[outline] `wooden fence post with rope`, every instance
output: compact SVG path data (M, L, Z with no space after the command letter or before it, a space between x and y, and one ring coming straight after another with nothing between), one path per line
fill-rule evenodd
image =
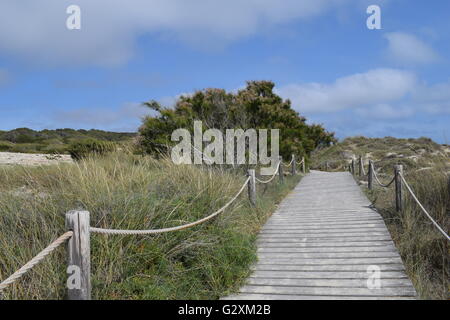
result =
M284 176L282 162L283 161L282 156L279 156L279 160L280 164L278 168L279 180L280 183L283 183L284 181Z
M292 166L291 167L291 173L293 176L296 175L296 161L295 156L293 153L291 157L291 162Z
M363 161L362 156L359 156L358 167L358 169L359 177L363 177L364 174L363 173L364 168L363 167Z
M67 257L68 267L67 272L70 273L69 277L67 281L68 295L68 300L91 300L90 265L90 219L88 211L69 211L66 215L66 228L74 233L73 235L69 240L67 244Z
M373 189L373 161L371 160L369 160L368 175L368 189L371 190Z
M248 175L250 178L248 185L248 189L249 199L252 206L256 206L256 186L255 171L254 169L250 169L249 171L248 169Z
M403 166L401 165L396 165L394 166L395 184L395 190L396 208L397 212L398 212L402 211L403 207L402 200L402 183L401 174L403 174Z

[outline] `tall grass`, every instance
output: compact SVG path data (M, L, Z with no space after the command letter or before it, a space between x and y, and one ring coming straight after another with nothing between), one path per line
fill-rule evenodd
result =
M114 153L107 157L86 159L76 163L34 168L20 167L0 167L0 281L10 275L58 236L64 232L64 213L72 209L85 209L91 212L91 226L124 229L152 229L175 226L202 218L223 205L238 191L245 179L243 172L231 172L216 168L201 168L193 166L178 166L167 160L160 160L127 154ZM214 299L227 294L238 288L249 273L249 267L256 258L255 240L257 232L280 200L298 181L299 177L292 177L282 186L277 183L259 190L260 198L256 208L251 208L244 194L225 212L214 220L187 230L164 234L143 236L91 235L92 293L94 299ZM15 284L4 290L4 299L60 299L65 297L65 250L60 248Z
M448 279L450 275L449 262L449 251L448 242L419 208L406 189L404 189L404 207L401 213L396 213L393 187L388 189L378 188L368 194L385 220L389 230L405 264L406 270L421 298L426 299L450 299ZM450 180L445 171L441 169L405 173L405 178L420 201L440 226L448 233L450 225Z

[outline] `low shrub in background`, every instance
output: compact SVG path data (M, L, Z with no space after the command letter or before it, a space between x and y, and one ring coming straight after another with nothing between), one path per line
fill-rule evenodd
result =
M87 139L71 143L68 148L69 153L74 160L80 160L88 157L91 155L103 155L116 150L116 144L112 142L106 141L102 141L94 139Z

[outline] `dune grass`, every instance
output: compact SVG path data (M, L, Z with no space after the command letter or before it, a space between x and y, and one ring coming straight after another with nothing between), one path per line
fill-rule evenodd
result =
M106 157L85 159L76 163L33 168L15 166L0 168L0 280L7 277L64 232L64 213L72 209L85 209L91 212L91 226L124 229L151 229L175 226L204 217L222 206L239 190L245 180L243 170L227 170L219 168L174 165L170 160L160 160L128 154L115 153ZM211 221L184 231L144 236L91 235L92 293L94 299L216 299L237 290L249 273L249 268L256 258L255 238L257 233L278 202L296 185L300 177L287 177L281 186L276 180L267 187L258 186L258 203L255 209L249 205L246 192L221 215ZM43 262L3 292L3 299L63 299L65 295L66 268L65 257L66 251L62 246Z
M403 165L405 177L420 201L444 230L450 232L450 157L450 149L448 145L440 145L427 138L411 139L351 137L331 147L318 150L312 155L312 162L318 168L324 169L324 163L328 162L329 171L338 171L347 170L351 158L363 157L366 174L368 170L368 159L373 160L378 175L382 183L387 184L394 175L394 165L399 164ZM404 188L404 210L400 213L396 213L393 185L387 189L379 187L374 181L375 190L371 191L364 187L365 192L383 217L404 262L407 273L411 279L421 299L449 299L449 246L448 242L431 223ZM367 176L361 177L355 175L355 179L363 186L367 186ZM358 162L356 161L355 168L358 174Z
M393 186L387 189L378 187L371 191L367 191L368 195L384 219L405 265L407 273L410 277L421 299L449 299L449 278L450 274L449 263L449 250L448 241L434 226L421 210L405 188L403 188L404 198L404 207L401 213L396 212ZM448 233L450 228L450 182L449 177L441 167L431 170L416 172L405 172L405 178L418 198L430 214L443 229Z

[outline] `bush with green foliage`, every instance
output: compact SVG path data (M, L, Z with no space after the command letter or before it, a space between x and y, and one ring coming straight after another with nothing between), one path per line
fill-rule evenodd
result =
M333 133L328 132L320 125L308 125L305 118L301 116L291 108L291 102L283 99L273 92L274 83L267 81L249 81L246 88L235 93L227 92L222 89L206 89L189 96L180 96L174 108L165 108L155 101L145 102L146 106L158 112L159 115L146 117L139 131L141 147L148 153L154 153L166 150L175 144L171 139L172 132L181 127L193 132L193 124L195 120L202 120L204 129L211 128L219 129L223 133L228 129L280 129L280 154L286 158L290 158L291 154L301 155L307 155L319 146L328 145L336 141Z
M103 155L107 153L112 152L116 150L116 144L112 142L96 140L94 139L87 139L79 141L73 143L69 145L68 151L71 156L74 160L80 160L88 157L91 155Z

